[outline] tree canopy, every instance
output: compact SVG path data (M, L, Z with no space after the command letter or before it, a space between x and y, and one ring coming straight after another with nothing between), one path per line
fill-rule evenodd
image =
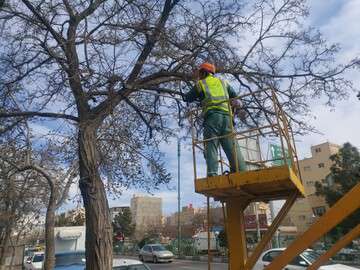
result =
M324 196L330 207L334 205L337 201L353 188L356 184L360 183L360 155L358 149L349 143L345 143L338 153L329 158L334 162L330 169L330 173L326 178L324 183L316 183L317 196L318 195ZM340 237L352 229L360 223L360 210L357 210L332 230L331 235L336 238Z
M125 208L115 216L113 222L112 221L113 226L113 230L115 235L121 234L125 237L132 237L134 233L135 227L135 226L132 222L131 212L129 208Z

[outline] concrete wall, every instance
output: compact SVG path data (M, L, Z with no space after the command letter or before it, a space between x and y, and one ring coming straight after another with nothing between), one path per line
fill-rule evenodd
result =
M55 251L56 253L61 252L74 251L81 250L85 250L85 237L86 231L85 226L70 226L68 227L55 227Z

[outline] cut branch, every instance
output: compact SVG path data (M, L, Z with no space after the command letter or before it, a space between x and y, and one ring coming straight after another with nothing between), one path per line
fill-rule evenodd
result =
M43 112L39 112L30 111L26 112L18 112L8 113L0 112L0 118L1 118L23 117L26 118L37 117L56 118L58 118L70 120L77 122L79 122L79 118L71 115L57 113Z

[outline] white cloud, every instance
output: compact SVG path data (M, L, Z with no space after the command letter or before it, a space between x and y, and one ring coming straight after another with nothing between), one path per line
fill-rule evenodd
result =
M311 13L310 20L316 26L320 26L320 30L328 41L339 44L342 48L336 60L339 63L344 63L360 55L360 19L360 1L356 0L331 0L327 1L310 1L311 5ZM356 146L360 147L360 139L357 134L359 133L360 129L359 125L357 125L360 108L360 103L354 93L349 93L349 100L338 102L333 109L324 106L318 103L313 103L311 107L312 113L316 118L314 119L310 118L308 122L323 134L310 134L299 139L298 148L300 156L308 156L310 153L310 146L327 141L333 142L339 144L346 142L350 142ZM359 89L360 84L359 71L355 70L346 74L346 78L352 80L355 87Z
M30 122L29 125L30 128L33 136L38 137L40 137L48 134L51 130L51 129L46 126L39 123L34 123Z
M338 43L342 46L342 51L341 56L336 60L341 61L347 61L359 55L360 51L360 19L359 21L360 13L360 1L356 0L350 0L345 2L338 11L335 16L330 17L330 21L321 27L322 32L330 42Z

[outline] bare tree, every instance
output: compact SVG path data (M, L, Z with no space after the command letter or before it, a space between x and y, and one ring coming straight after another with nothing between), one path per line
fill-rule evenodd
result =
M34 207L32 203L29 199L44 201L40 205L45 205L46 209L45 222L45 254L44 269L53 269L55 265L55 237L54 233L55 221L55 212L64 202L68 195L70 188L73 183L78 171L77 161L72 162L71 166L65 171L64 164L57 161L57 155L59 151L59 147L50 141L40 150L35 150L32 146L30 139L31 135L26 120L24 124L17 126L17 131L21 132L18 137L15 135L17 144L11 148L7 145L2 146L2 155L0 158L1 164L6 168L10 168L5 172L4 185L8 192L12 190L14 185L20 186L14 183L13 178L22 180L24 173L26 177L21 183L21 191L14 199L12 193L9 194L11 201L16 199L12 207L13 212L18 210L19 206L19 201L25 201L24 205L28 210L16 219L18 221L25 215L30 213L31 209L34 213ZM9 232L15 227L15 219L10 218L13 222L8 222L8 228ZM23 148L20 141L21 135L25 135L25 148ZM7 143L10 141L16 131L14 131L8 138ZM6 244L9 237L9 233L7 233L4 241ZM27 178L32 179L31 183L27 184ZM32 192L24 190L24 186ZM64 151L63 146L60 151ZM33 186L29 189L29 184Z
M47 270L53 269L55 266L55 236L54 232L55 222L55 212L63 203L65 199L68 194L70 187L74 182L77 170L77 166L75 165L71 167L64 173L55 172L43 167L33 163L18 168L18 172L27 171L33 171L45 179L48 185L49 189L49 195L48 202L46 207L45 228L45 254L44 269Z
M45 254L44 269L53 269L55 265L55 237L54 233L55 221L55 211L62 205L68 194L70 187L74 182L74 178L78 167L74 166L70 167L67 172L63 173L55 172L31 162L33 163L26 165L20 165L12 164L12 166L16 168L16 174L29 171L36 172L31 174L34 182L37 183L38 190L32 192L31 194L33 198L38 198L40 192L39 185L44 190L41 186L44 181L39 180L39 176L44 178L48 186L46 189L48 196L43 194L43 197L48 197L48 200L46 204L45 229ZM9 232L15 227L13 222L8 225ZM24 200L24 193L19 194L18 200ZM15 204L14 208L19 208L19 204ZM9 237L9 233L5 235ZM31 205L26 207L31 208Z
M8 162L4 162L2 158L8 156L11 160L11 162L15 162L19 161L19 156L15 153L21 153L21 151L15 149L13 145L0 145L0 152L1 157L0 162L0 246L2 246L2 252L5 252L11 244L15 242L13 238L14 233L18 233L19 236L25 228L23 223L30 215L38 215L44 204L42 203L41 196L43 189L36 179L32 176L35 176L29 172L16 174L12 165ZM0 257L0 265L3 265L5 258L1 252Z
M86 211L86 245L87 269L112 269L112 235L106 191L117 190L132 185L153 187L170 180L158 144L165 141L175 132L174 119L182 110L181 103L165 98L180 94L180 89L191 87L193 67L205 60L215 62L219 71L239 85L244 92L254 92L260 89L276 89L280 99L292 122L302 129L306 127L302 117L309 113L308 98L327 97L327 103L332 105L335 100L346 97L349 91L353 90L352 83L343 77L344 72L358 63L357 58L343 66L335 64L334 59L339 48L334 45L328 45L318 31L304 26L308 10L304 1L293 0L221 1L136 0L50 1L34 0L9 1L0 14L4 22L1 44L4 49L0 59L5 72L2 77L0 99L2 107L0 116L3 120L3 129L8 130L26 117L33 122L51 118L61 129L55 129L58 135L76 131L80 173L80 187ZM266 93L260 93L243 100L249 119L248 125L255 126L264 118L270 95ZM14 102L21 102L21 110Z

